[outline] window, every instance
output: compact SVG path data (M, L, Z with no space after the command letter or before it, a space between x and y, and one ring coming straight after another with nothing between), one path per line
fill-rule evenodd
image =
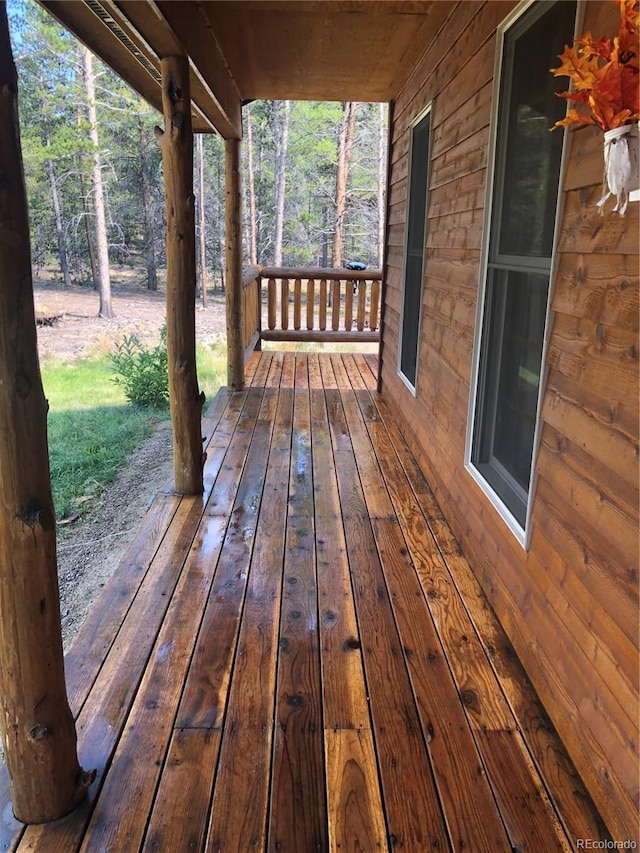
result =
M411 136L409 172L408 207L408 216L401 325L399 372L411 389L415 389L416 383L423 272L423 262L425 246L425 232L427 201L427 189L429 158L430 110L413 125Z
M565 85L549 73L566 43L570 43L574 32L576 3L562 2L536 2L504 33L489 234L486 250L486 262L478 325L480 332L476 372L472 391L470 469L492 497L506 509L522 533L526 525L533 465L534 446L543 366L543 355L563 141L561 131L549 132L549 128L564 115L566 103L554 95Z

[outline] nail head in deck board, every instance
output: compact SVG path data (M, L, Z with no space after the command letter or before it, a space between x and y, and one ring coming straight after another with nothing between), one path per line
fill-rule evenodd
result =
M370 731L326 730L325 735L330 849L369 853L373 851L389 851L374 749Z
M220 746L221 730L203 729L180 729L174 731L142 848L145 853L164 851L171 853L204 849L210 798Z

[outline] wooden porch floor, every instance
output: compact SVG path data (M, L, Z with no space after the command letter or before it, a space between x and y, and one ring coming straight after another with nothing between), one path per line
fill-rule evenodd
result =
M204 424L208 440L204 498L158 495L141 529L67 656L68 690L77 723L81 764L99 771L87 802L71 816L48 826L23 827L12 818L5 771L0 779L0 849L71 851L290 851L466 850L481 853L517 850L539 852L576 849L576 838L606 838L594 809L458 548L418 467L375 389L376 357L263 354L252 358L246 392L218 395Z

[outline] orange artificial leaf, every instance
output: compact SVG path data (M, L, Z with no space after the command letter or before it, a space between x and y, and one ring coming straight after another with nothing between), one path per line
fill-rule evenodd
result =
M565 46L565 51L558 57L562 63L557 69L550 69L555 76L568 76L572 83L572 90L556 94L568 101L588 105L591 113L583 114L574 109L569 110L566 117L554 126L569 126L573 124L595 124L605 131L640 118L640 68L639 61L640 49L638 28L640 24L640 8L637 0L617 0L620 12L620 31L612 40L605 36L595 39L590 32L574 39L573 47Z
M590 32L586 32L585 36L575 38L573 43L582 46L582 53L586 56L598 56L603 58L608 61L611 57L611 51L612 47L610 39L603 37L596 40L592 37Z
M626 27L637 30L640 26L640 8L638 5L637 0L620 0L620 4L621 28Z
M576 109L569 109L565 118L556 122L550 130L553 130L560 127L570 127L576 125L594 125L595 121L591 115L578 113Z

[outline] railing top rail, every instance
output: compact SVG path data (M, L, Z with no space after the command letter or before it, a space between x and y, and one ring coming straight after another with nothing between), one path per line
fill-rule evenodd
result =
M296 268L274 267L262 267L261 274L263 278L284 279L311 279L318 280L322 279L334 281L344 280L377 281L382 280L382 273L381 269L353 270L345 268L328 268L306 267Z

